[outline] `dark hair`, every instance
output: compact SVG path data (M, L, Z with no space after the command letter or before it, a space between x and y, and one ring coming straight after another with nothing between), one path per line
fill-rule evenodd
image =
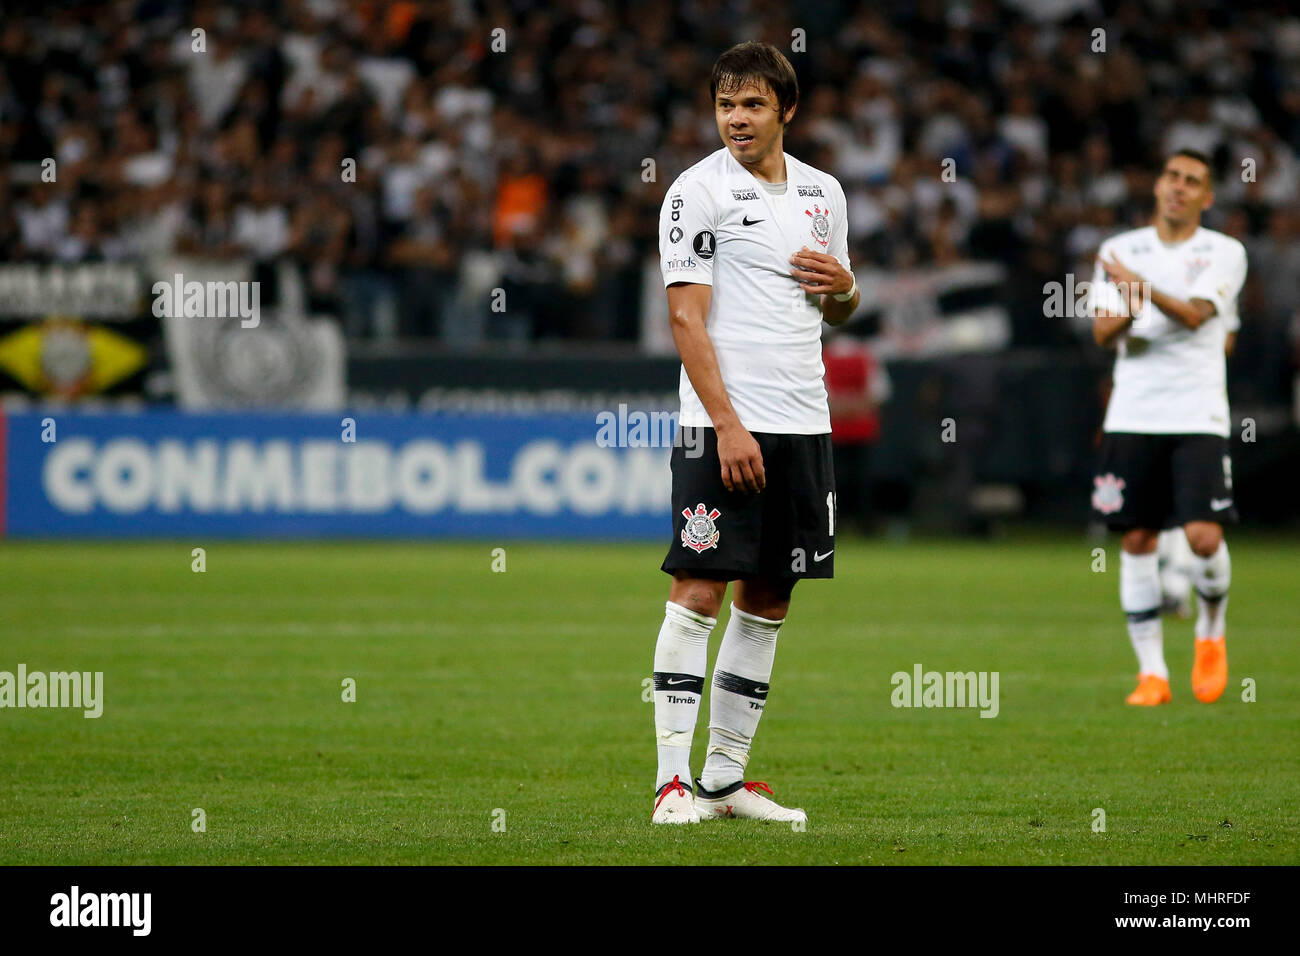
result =
M770 89L777 99L778 111L783 118L788 110L798 104L799 94L797 77L791 63L781 51L771 44L755 41L748 41L734 46L722 54L714 64L710 81L710 99L716 102L717 92L732 93L750 84Z
M1184 148L1171 153L1165 160L1164 166L1174 158L1180 156L1190 158L1203 164L1208 170L1212 178L1214 169L1211 159L1200 151L1188 148Z

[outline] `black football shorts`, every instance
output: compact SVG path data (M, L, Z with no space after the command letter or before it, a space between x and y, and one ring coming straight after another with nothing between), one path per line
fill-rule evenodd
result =
M1113 530L1122 531L1138 528L1157 530L1181 526L1193 520L1231 524L1239 520L1233 497L1231 461L1227 438L1206 434L1144 434L1115 432L1104 434L1092 494L1093 515Z
M673 518L673 539L661 570L699 572L699 576L735 580L759 576L797 579L832 577L836 511L831 436L752 433L761 450L767 487L757 495L746 491L728 492L722 484L715 429L681 427L671 457Z

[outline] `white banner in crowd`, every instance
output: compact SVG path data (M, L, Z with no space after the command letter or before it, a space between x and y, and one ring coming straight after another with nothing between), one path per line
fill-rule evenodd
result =
M158 271L150 287L153 314L162 319L179 408L192 411L258 407L315 411L339 410L346 401L344 340L338 322L328 318L309 318L300 311L298 292L285 270L280 270L280 307L264 307L261 288L247 264L206 263L195 260L174 260Z

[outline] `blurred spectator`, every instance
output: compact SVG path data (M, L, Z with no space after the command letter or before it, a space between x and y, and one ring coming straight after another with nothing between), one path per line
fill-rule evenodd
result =
M547 202L547 182L539 172L535 157L530 157L525 150L519 149L509 156L499 178L496 203L493 214L493 236L498 247L508 246L512 237L522 233L531 233L542 228L542 218Z
M445 212L436 209L434 191L429 187L423 187L416 193L410 216L388 248L389 259L401 276L400 329L405 336L434 337L441 331L447 302L454 291L455 277L453 250L446 240L439 223L447 220Z
M533 339L562 337L572 317L564 307L560 267L545 244L545 234L539 221L525 220L518 223L507 238L502 259L502 308L498 311L495 302L489 328L491 338L518 341Z
M69 231L70 214L68 203L59 195L54 186L40 186L30 189L27 200L17 203L16 213L20 232L20 247L23 253L37 257L50 257Z
M864 343L841 332L829 335L823 350L823 361L831 421L835 472L836 498L839 526L867 533L871 532L873 505L870 448L879 440L881 432L879 407L890 398L891 386L887 371L874 358Z

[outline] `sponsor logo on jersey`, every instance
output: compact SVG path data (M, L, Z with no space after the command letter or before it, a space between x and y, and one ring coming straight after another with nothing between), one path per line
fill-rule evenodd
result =
M1188 284L1194 283L1199 276L1211 265L1210 260L1204 258L1198 257L1187 263L1187 275L1186 280Z
M1111 472L1094 478L1094 491L1091 499L1093 508L1103 514L1111 514L1122 509L1124 500L1122 492L1126 485L1125 479L1115 477Z
M669 233L669 241L674 244L680 241L683 235L682 229L678 226L674 226Z
M825 197L820 186L812 185L799 185L797 188L797 195L800 197Z
M805 209L805 214L811 218L811 234L813 239L824 248L828 246L830 230L829 215L829 209L824 211L815 203L811 210Z
M706 230L695 233L693 240L693 247L694 251L701 259L708 260L713 258L715 249L715 236L713 232Z
M757 219L751 220L746 216L742 218L742 226L750 226L758 224L766 221L762 219Z
M735 201L755 201L759 198L756 190L749 188L744 189L732 189L731 192Z
M689 256L686 257L670 259L665 262L665 268L666 272L687 271L694 270L698 265L695 259Z
M721 514L718 509L707 509L703 503L698 503L694 512L687 508L683 509L682 513L686 520L681 536L682 545L699 553L710 548L716 548L720 537L720 532L716 526L715 521Z

